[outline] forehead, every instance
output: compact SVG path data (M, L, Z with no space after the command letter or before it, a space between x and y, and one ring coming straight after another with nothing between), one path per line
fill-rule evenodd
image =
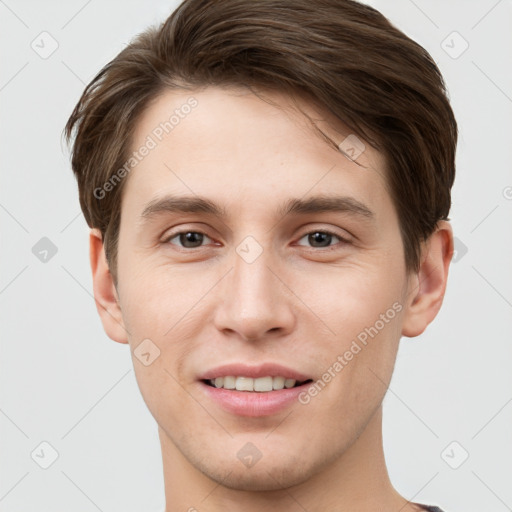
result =
M380 153L350 132L348 128L304 99L299 99L299 107L307 116L297 110L296 105L287 94L266 91L262 98L243 88L228 88L210 87L199 91L167 90L153 100L141 115L135 127L132 142L132 151L140 153L144 146L150 148L131 170L124 195L130 194L140 201L139 209L143 208L142 201L153 200L165 192L223 196L235 199L234 193L244 191L244 199L255 200L262 205L271 202L276 195L303 196L310 190L316 194L327 194L336 188L345 195L358 196L362 202L375 203L385 193L385 161ZM333 146L341 143L342 149L355 148L354 162ZM326 137L332 140L331 147L326 141ZM315 131L312 122L321 132Z

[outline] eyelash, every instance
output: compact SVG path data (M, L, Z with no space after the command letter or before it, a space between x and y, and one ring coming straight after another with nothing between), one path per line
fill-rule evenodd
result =
M339 239L341 244L350 244L349 240L332 231L316 229L305 233L298 239L301 240L305 237L312 234L319 233L335 237ZM191 233L200 234L209 238L210 238L207 234L201 231L195 230L183 230L171 234L163 240L163 243L169 244L171 240L177 237L182 234ZM324 250L330 250L338 244L333 245L325 247L310 247L311 249ZM185 251L191 251L195 249L200 249L205 246L198 246L200 247L190 248L181 247L179 248Z

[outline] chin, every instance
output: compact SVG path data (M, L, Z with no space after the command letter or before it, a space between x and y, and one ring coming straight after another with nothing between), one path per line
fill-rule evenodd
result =
M259 460L258 467L246 468L241 464L227 469L211 466L199 468L203 474L220 485L233 490L258 492L279 491L295 486L307 481L312 475L303 467L298 467L294 464L276 465L275 460L270 464L265 464Z

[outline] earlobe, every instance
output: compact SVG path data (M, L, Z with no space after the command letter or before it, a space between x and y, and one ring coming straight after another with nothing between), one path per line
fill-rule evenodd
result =
M446 287L449 267L453 254L453 235L451 226L448 221L440 221L436 230L424 244L420 270L410 280L410 285L406 301L407 305L402 326L402 336L413 337L420 335L438 314L444 298Z
M106 334L113 340L120 343L128 343L127 332L125 328L116 289L112 278L105 255L101 232L97 229L91 229L89 238L90 244L90 259L93 281L93 289L96 306L102 322Z

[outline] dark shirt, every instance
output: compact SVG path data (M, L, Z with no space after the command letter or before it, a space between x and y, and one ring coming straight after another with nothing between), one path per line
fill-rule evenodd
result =
M417 504L426 510L426 511L431 512L444 512L442 509L436 506L431 506L420 504L419 503Z

